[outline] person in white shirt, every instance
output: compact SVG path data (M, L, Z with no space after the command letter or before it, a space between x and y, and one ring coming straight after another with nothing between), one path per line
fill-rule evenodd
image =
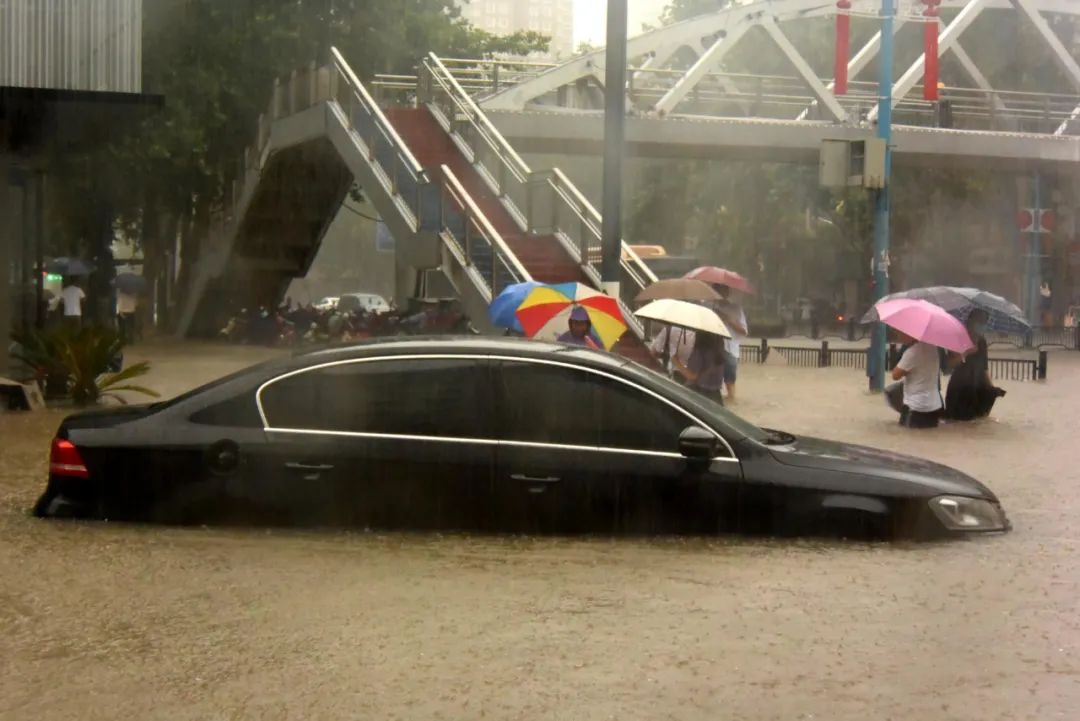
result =
M908 338L904 339L911 343L892 372L893 380L903 380L903 405L900 418L901 425L912 428L930 428L937 427L943 406L940 390L940 363L938 349L934 346Z
M676 367L675 360L685 366L689 363L689 359L694 347L695 337L695 332L688 329L668 326L655 337L650 346L652 353L663 362L666 345L667 351L667 365L666 370L670 373Z
M64 321L69 324L77 326L81 324L83 312L82 306L86 296L84 291L70 278L65 278L63 289L61 293L61 302L63 309Z

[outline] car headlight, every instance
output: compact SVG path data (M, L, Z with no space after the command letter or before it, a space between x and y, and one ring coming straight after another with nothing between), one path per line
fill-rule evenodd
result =
M1003 531L1008 529L1009 523L1000 505L989 500L957 496L939 496L930 500L930 507L936 516L949 531Z

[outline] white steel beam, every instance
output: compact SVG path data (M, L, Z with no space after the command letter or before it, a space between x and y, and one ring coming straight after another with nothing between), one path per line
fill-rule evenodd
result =
M1005 110L1006 106L985 76L977 66L958 40L952 48L952 53L975 84L981 89L990 93L990 101L996 110Z
M988 4L988 0L969 0L948 26L939 32L938 51L939 58L953 47L959 37L981 13ZM918 59L913 63L894 85L893 98L894 103L901 100L915 87L925 70L925 55L920 55ZM878 108L874 107L868 114L868 120L872 122L876 121L878 114Z
M1080 121L1080 105L1078 105L1066 120L1055 130L1054 135L1057 136L1065 136L1072 123Z
M1034 0L1011 0L1017 10L1025 14L1049 46L1064 71L1074 85L1080 90L1080 64L1074 58L1055 33L1039 9L1039 3Z
M701 38L711 36L723 31L730 33L736 27L763 16L772 16L779 24L835 16L836 4L828 0L759 0L730 5L708 14L656 29L634 37L628 41L628 56L633 57L674 47L695 47ZM530 102L578 79L601 72L605 50L600 49L575 58L528 81L507 88L481 101L484 108L522 110ZM959 21L970 15L966 24L982 9L1014 9L1013 0L942 0L942 10L960 10ZM1080 3L1076 0L1024 0L1026 6L1039 12L1064 14L1072 16L1080 15ZM852 12L861 15L876 15L880 9L880 0L853 0ZM960 33L947 29L942 35L943 44ZM878 52L875 41L864 58L869 62ZM923 67L919 62L910 81L913 88Z
M881 34L879 30L856 54L848 63L848 75L850 79L856 78L878 54L881 44ZM817 105L819 101L815 100L797 116L796 120L805 120ZM895 36L907 21L902 18L897 18L894 24L894 34ZM828 82L827 89L831 92L835 90L835 80Z
M723 92L734 97L740 94L740 90L730 78L721 74L713 79ZM732 101L746 114L750 115L751 104L749 100L742 99ZM698 57L705 53L708 48L700 41L690 48Z
M603 65L605 50L599 49L570 60L564 64L543 73L530 81L511 87L484 100L482 104L484 108L520 110L533 100L588 75L598 73ZM627 57L637 57L666 46L680 47L684 45L692 46L703 37L720 33L747 13L742 7L731 7L711 14L656 29L629 39L627 45ZM786 4L809 5L820 2L820 0L781 0Z
M819 79L817 75L780 28L772 16L765 16L760 24L791 63L817 98L818 102L824 105L834 121L843 122L847 119L847 113L834 96Z
M1045 18L1040 13L1036 3L1031 0L1012 0L1018 11L1026 15L1050 47L1062 68L1076 87L1080 90L1080 66L1049 25ZM1080 119L1080 105L1067 118L1055 131L1054 136L1064 136L1072 123Z
M752 26L752 22L744 22L729 31L726 36L718 40L704 52L685 74L676 83L656 104L653 109L656 113L665 114L672 112L685 97L723 58L738 42Z

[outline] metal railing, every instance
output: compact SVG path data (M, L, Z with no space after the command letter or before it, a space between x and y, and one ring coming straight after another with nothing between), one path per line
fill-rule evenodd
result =
M467 268L475 271L489 303L507 286L515 283L531 281L532 277L479 208L449 167L443 165L441 169L442 179L439 196L439 232L458 252L460 262Z
M1034 326L1024 340L1024 348L1062 347L1068 349L1080 350L1080 326L1073 327L1061 326Z
M364 150L367 159L376 171L384 188L402 208L407 209L414 229L418 229L422 215L422 186L429 182L422 167L389 122L380 108L336 48L331 49L333 74L331 80L331 94L345 112L352 131Z
M601 215L561 170L533 171L481 110L459 79L440 58L432 53L421 65L418 99L432 107L446 130L459 139L463 149L525 232L540 234L551 234L560 239L595 285L600 283ZM625 280L622 301L627 320L640 338L644 330L629 311L629 301L656 277L627 244L622 243L621 266Z
M894 112L897 124L940 127L943 120L941 107L948 107L949 127L959 129L1065 135L1073 131L1080 95L946 86L940 90L941 104L921 100L922 90L917 84L907 96L895 103ZM809 93L803 80L792 76L768 75L715 71L704 76L679 107L679 112L692 115L755 117L780 119L813 118L824 119L816 97ZM441 61L444 70L467 95L483 97L532 79L557 65L521 61L454 58ZM667 93L686 72L682 70L631 66L628 70L628 95L638 109L648 109ZM852 80L846 95L836 98L852 119L858 121L877 105L876 83ZM376 76L373 86L387 93L412 93L417 79L401 75Z
M759 344L744 343L740 350L740 361L748 363L765 363L774 353L784 359L786 364L793 367L814 368L836 367L863 370L867 367L868 350L864 348L830 348L828 341L822 341L820 346L772 346L767 339L762 339ZM1036 358L988 358L989 369L993 378L1005 380L1026 381L1046 380L1049 354L1046 350L1039 350ZM895 366L900 354L897 346L891 345L888 352L887 365L890 370Z
M532 170L505 139L438 57L433 54L425 58L422 64L418 98L436 108L445 129L460 139L466 156L486 178L501 200L508 201L523 230L527 230L528 218L531 212L533 180Z
M602 257L602 215L560 169L554 168L546 174L545 181L558 201L551 205L551 225L547 230L553 234L562 236L575 248L583 265L592 270L599 280ZM657 280L656 276L629 245L622 243L621 263L624 279L624 301L631 304L639 291Z
M455 250L459 262L472 273L488 303L508 284L531 280L531 276L481 211L448 166L440 167L441 181L435 185L365 87L355 75L338 51L333 49L334 74L333 96L345 110L352 129L364 150L367 159L380 177L384 188L402 207L410 212L414 229L418 230L435 215L440 236ZM437 203L437 209L426 208L425 203Z

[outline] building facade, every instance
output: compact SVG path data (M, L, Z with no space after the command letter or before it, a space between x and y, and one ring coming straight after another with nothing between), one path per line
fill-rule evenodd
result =
M65 90L102 91L137 93L141 91L142 68L142 0L0 0L0 86Z
M568 57L574 53L574 0L469 0L461 3L462 15L475 26L493 34L504 35L525 30L537 31L551 37L550 56L555 57Z
M69 154L79 154L118 137L150 108L160 107L162 98L142 94L142 0L0 0L0 235L0 366L0 377L14 369L6 351L12 330L41 327L45 319L45 277L48 260L45 256L45 219L50 208L48 190L53 170L52 160Z

